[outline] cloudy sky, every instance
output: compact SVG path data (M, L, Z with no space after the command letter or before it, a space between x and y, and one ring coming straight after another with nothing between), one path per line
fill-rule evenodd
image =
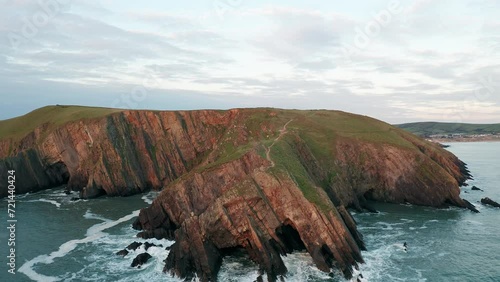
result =
M140 109L198 109L202 108L271 107L309 109L318 108L342 110L367 115L393 123L429 120L457 122L500 122L500 1L490 0L465 1L443 0L382 0L362 1L282 0L276 1L222 0L174 1L72 0L0 0L0 119L10 118L49 104L69 104Z

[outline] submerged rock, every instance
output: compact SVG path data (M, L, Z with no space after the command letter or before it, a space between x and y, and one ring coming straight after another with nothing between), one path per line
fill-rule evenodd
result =
M152 257L149 253L145 252L146 253L142 253L136 256L131 264L131 267L136 267L140 268L140 266L144 264Z
M500 204L494 201L487 197L482 199L481 198L481 203L495 207L500 208Z
M125 256L129 253L126 249L125 249L118 251L116 254L116 255Z

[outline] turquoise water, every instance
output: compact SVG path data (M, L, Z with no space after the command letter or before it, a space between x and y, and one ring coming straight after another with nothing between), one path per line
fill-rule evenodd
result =
M463 188L462 197L476 204L481 213L477 214L464 210L453 208L441 210L407 205L376 204L379 214L354 214L369 250L363 254L366 261L360 268L364 281L500 281L500 210L483 206L476 202L484 196L500 201L500 143L453 143L449 149L467 163L475 179L470 182L471 186ZM134 241L146 241L135 237L136 231L130 227L139 209L147 206L157 194L153 193L124 198L102 198L89 201L69 201L74 195L65 195L62 187L18 197L16 206L17 222L16 239L17 275L7 273L6 260L7 250L6 213L7 205L5 201L0 202L0 222L5 226L0 233L0 281L181 281L162 273L164 259L169 252L163 248L174 243L166 240L147 240L164 247L152 247L147 251L154 257L140 269L130 268L133 257L145 250L141 248L123 258L113 254ZM329 276L317 270L312 264L308 255L303 252L287 256L284 260L290 272L286 281L332 281ZM220 273L220 281L254 281L257 276L257 267L245 258L227 257ZM472 184L482 188L485 192L469 191ZM402 245L405 241L409 244L408 252L404 252ZM344 281L341 277L333 281Z

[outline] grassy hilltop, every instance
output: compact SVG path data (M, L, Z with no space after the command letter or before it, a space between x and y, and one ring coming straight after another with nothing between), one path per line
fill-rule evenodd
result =
M254 129L254 133L258 135L259 126L264 123L278 127L284 122L293 119L294 121L290 126L308 135L322 146L327 140L331 141L337 137L358 138L363 140L405 146L405 142L401 140L397 129L390 125L369 117L352 114L340 111L326 110L288 110L260 108L243 110L245 118L243 125ZM100 118L127 110L119 109L64 105L56 105L39 108L25 115L5 120L0 120L0 139L11 139L17 141L41 126L46 126L44 131L49 132L64 124L76 121ZM277 112L278 117L269 119L269 111Z
M56 127L72 121L101 117L112 113L122 111L119 109L115 109L95 107L73 106L57 105L55 106L48 106L37 109L25 115L5 120L0 120L0 139L5 139L10 138L17 140L25 136L36 128L44 124L48 126L47 130L52 130Z

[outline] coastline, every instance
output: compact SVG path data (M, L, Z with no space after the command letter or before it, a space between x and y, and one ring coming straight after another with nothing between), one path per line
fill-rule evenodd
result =
M443 143L451 143L478 142L500 142L500 137L490 137L486 138L482 137L474 137L470 138L428 138L426 139L432 142Z

